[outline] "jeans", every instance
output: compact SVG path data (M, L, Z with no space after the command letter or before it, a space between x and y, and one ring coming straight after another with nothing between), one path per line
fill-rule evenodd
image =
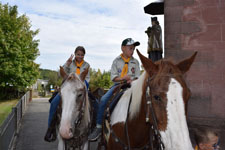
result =
M115 88L118 84L114 84L109 90L109 91L106 92L102 97L100 101L100 103L98 109L97 115L97 119L96 121L97 125L101 125L102 123L104 112L106 106L111 97L112 97L113 93L113 92Z
M51 122L56 111L60 101L61 97L59 93L58 93L51 102L49 114L48 123L48 127L50 127L51 123Z

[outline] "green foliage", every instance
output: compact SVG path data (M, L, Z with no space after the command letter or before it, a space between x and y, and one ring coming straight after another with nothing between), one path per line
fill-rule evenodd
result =
M8 90L13 91L23 91L29 86L35 83L39 75L39 65L34 62L39 54L38 45L39 40L34 40L34 37L38 34L38 30L35 31L31 30L31 25L28 18L24 15L18 16L17 6L10 6L7 4L4 5L0 3L0 94L7 92Z
M103 71L105 72L101 73L101 72L98 68L98 71L93 70L95 69L90 69L90 89L94 89L99 87L102 88L107 89L111 87L113 83L112 82L110 78L110 72Z
M47 87L49 87L51 85L53 85L53 87L56 86L60 86L62 82L62 79L59 75L57 71L50 70L46 69L40 69L40 77L39 77L40 79L49 80L48 82L48 86Z
M102 88L107 89L112 86L113 83L112 82L110 78L110 72L105 72L105 70L102 74L101 72L98 68L98 71L94 70L95 69L90 69L90 84L89 82L90 89L95 89L99 87ZM45 69L40 69L40 79L49 80L47 87L48 88L50 87L50 85L56 86L60 86L62 82L62 79L59 74L58 71L56 71ZM40 87L41 90L41 85L39 85ZM48 90L50 89L46 89Z

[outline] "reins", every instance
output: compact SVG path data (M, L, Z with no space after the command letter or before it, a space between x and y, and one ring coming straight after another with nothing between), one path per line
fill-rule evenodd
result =
M158 150L164 150L165 148L165 147L162 141L161 136L159 132L159 131L156 118L155 112L152 105L152 99L153 99L152 95L151 91L152 92L150 85L150 78L148 78L147 81L148 85L147 83L146 96L146 103L147 105L146 106L150 109L147 109L146 114L146 123L150 123L149 116L148 117L149 112L147 111L151 111L151 117L153 121L153 123L150 130L151 134L150 132L150 139L152 150L153 148L153 141L156 140L159 145L159 146ZM150 92L149 94L148 89L148 87ZM154 131L153 134L152 133L151 135L152 131ZM154 137L155 135L156 139Z

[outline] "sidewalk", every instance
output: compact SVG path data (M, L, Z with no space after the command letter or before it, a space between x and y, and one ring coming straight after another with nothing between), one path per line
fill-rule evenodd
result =
M19 133L15 141L14 140L14 145L13 150L56 150L58 142L57 141L49 143L44 141L44 136L47 129L48 111L49 111L50 103L49 103L47 98L39 98L37 99L33 99L28 105L28 107L22 121L20 128Z

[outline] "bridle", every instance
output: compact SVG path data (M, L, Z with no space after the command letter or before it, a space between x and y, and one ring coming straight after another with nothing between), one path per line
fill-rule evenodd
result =
M151 147L153 150L153 145L154 139L159 145L158 150L164 150L165 148L165 147L162 141L161 136L159 132L158 126L157 124L156 115L152 105L153 96L152 91L150 85L150 80L153 78L148 77L147 81L146 96L146 108L147 106L146 113L146 123L150 124L149 115L150 113L151 115L151 117L153 121L153 125L152 123L150 132L155 132L152 134L150 134L150 139ZM148 92L148 88L149 90L151 92ZM149 112L150 111L152 112Z
M137 148L131 147L128 133L128 124L127 126L128 121L130 106L132 99L132 95L131 95L128 107L127 116L127 118L125 124L125 132L127 140L128 145L118 137L113 130L111 124L110 126L110 130L111 134L114 139L116 143L118 143L122 146L124 150L143 150L148 149L151 147L152 150L155 148L153 146L155 141L158 144L157 149L158 150L164 150L165 148L165 147L161 139L161 136L158 128L155 111L154 110L152 104L153 97L152 92L150 85L150 80L154 79L152 78L154 77L148 77L147 81L146 94L145 96L146 100L146 123L149 124L150 128L149 133L149 138L150 136L149 142L147 142L144 146ZM153 122L151 125L150 122L150 114L153 121Z

